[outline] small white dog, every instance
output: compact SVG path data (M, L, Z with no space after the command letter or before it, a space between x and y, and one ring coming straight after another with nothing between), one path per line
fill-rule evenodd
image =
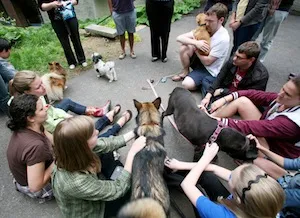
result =
M105 63L105 62L102 61L102 57L101 55L97 53L93 53L92 55L92 59L94 64L94 68L97 72L98 73L97 77L100 78L98 77L104 76L108 78L109 80L109 82L116 81L117 79L117 77L116 72L114 68L115 64L113 61L109 61Z

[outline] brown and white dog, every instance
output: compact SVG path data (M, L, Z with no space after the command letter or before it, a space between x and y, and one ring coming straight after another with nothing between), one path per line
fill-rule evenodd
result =
M50 73L44 74L41 78L46 90L47 95L49 100L52 101L62 100L63 98L63 92L66 87L66 81L67 73L65 69L57 62L51 62L49 63L48 64Z
M197 40L206 40L209 45L211 40L210 35L206 28L206 20L205 22L206 15L203 13L201 13L196 16L196 22L198 23L198 27L195 29L194 34L194 38ZM204 52L200 50L199 51L200 55L203 55L208 56L209 54L209 50L208 52Z

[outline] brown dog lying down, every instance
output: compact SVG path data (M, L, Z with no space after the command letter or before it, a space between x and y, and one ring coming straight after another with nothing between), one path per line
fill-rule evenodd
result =
M218 121L208 116L205 112L201 110L197 107L195 99L189 91L179 87L178 87L173 90L170 96L167 109L162 115L162 117L168 116L173 114L175 122L178 128L179 132L189 140L193 145L197 146L201 146L208 142L210 138L215 132L218 126ZM236 130L229 128L222 128L219 133L216 137L215 142L219 145L221 150L229 154L231 157L243 160L249 160L257 158L257 150L255 141L249 139L244 135Z
M63 98L63 92L66 87L66 79L67 73L63 67L57 62L51 62L49 63L48 64L50 73L44 74L41 79L42 79L43 83L45 86L46 92L49 100L52 101L62 100Z
M203 13L201 13L196 16L196 22L198 23L198 27L194 30L194 36L196 40L203 40L207 41L208 44L210 44L211 38L210 40L210 35L207 30L206 27L206 20L205 22L206 15ZM201 50L199 50L200 55L203 55L208 56L209 54L209 50L208 52L204 52Z

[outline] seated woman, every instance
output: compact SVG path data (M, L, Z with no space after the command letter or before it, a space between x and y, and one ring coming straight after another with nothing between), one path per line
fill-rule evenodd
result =
M222 118L221 121L224 125L235 129L245 134L252 134L257 137L262 137L266 140L259 139L262 144L274 152L288 158L298 158L300 155L300 149L299 145L300 137L300 74L285 83L279 93L266 92L253 90L243 91L238 91L224 97L214 102L211 106L211 110L213 116ZM241 120L227 118L239 113ZM262 114L257 107L268 107Z
M28 94L32 94L43 97L44 103L48 103L46 94L46 90L40 78L35 72L26 70L17 72L10 84L10 92L11 96L15 96L17 94L27 93ZM110 100L102 107L98 107L84 106L80 104L75 102L68 98L65 98L54 106L57 108L59 108L65 111L70 111L76 114L81 115L91 115L96 117L100 117L107 113L110 107Z
M284 190L285 194L285 202L282 210L279 217L300 217L300 157L293 159L285 158L269 150L262 146L254 136L250 137L255 139L257 144L257 148L264 154L266 155L268 159L262 158L258 158L254 160L254 164L258 166L265 171L271 176L278 181ZM291 170L297 172L290 172L286 170Z
M282 207L284 202L284 193L279 184L262 170L253 164L245 164L238 167L232 171L226 169L215 165L209 164L217 153L219 148L214 142L212 145L206 145L203 156L201 158L197 163L188 163L176 162L181 165L185 165L186 169L192 169L190 171L181 184L182 189L193 204L197 208L198 212L201 217L216 217L220 218L225 217L241 217L245 218L256 217L275 217ZM219 204L213 202L203 195L203 193L195 186L198 180L204 170L211 171L224 180L229 182L228 183L231 195L226 198L218 198ZM167 160L165 165L171 168L176 169L176 168L172 162L174 160Z
M17 190L33 198L44 199L51 199L53 195L50 183L49 183L53 165L53 158L50 139L48 139L46 135L50 136L44 129L42 125L47 118L46 106L44 107L41 100L36 96L32 95L23 94L14 98L10 106L9 110L11 117L7 125L13 132L7 150L7 156L9 167L12 173Z
M49 106L47 111L48 117L45 123L44 122L44 127L51 133L53 132L57 124L62 120L71 116L71 115L65 112L69 111L69 110L76 114L81 115L85 114L87 115L102 116L96 123L96 128L100 131L106 126L112 122L115 115L119 113L121 106L117 105L109 114L108 111L109 111L111 102L109 100L103 108L90 107L86 107L75 102L68 98L64 98L61 102L53 106ZM36 95L36 96L40 97L44 105L47 105L46 98L46 91L40 77L35 73L31 71L21 71L17 72L14 78L10 84L10 92L12 96L15 96L23 93ZM122 115L127 119L125 123L130 120L131 116L130 113L126 112ZM107 117L103 117L106 113Z
M112 165L116 163L107 163L96 156L100 154L109 152L124 146L126 142L135 137L133 131L124 134L126 135L107 138L97 138L98 133L91 118L84 116L76 116L62 121L57 126L54 133L54 150L56 162L51 178L54 195L64 217L108 217L106 209L107 203L124 196L130 187L130 176L134 155L144 147L146 141L145 137L139 137L133 144L128 153L126 161L124 165L124 169L120 170L119 176L115 176L114 180L109 180L109 177L102 175L102 166L107 164ZM116 202L111 209L116 214L120 206Z

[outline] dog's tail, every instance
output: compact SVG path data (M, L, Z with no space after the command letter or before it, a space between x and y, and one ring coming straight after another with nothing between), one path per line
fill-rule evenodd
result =
M166 215L163 208L158 202L151 198L143 198L141 199L135 200L129 203L122 207L117 216L117 218L166 218Z

